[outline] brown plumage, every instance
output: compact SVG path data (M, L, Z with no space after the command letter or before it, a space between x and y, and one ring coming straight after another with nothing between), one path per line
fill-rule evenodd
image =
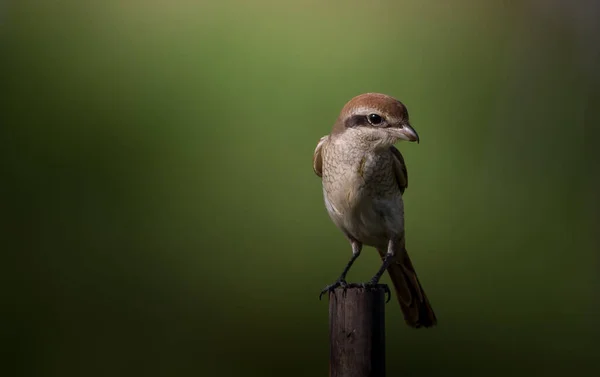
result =
M410 125L407 109L401 102L392 97L377 93L366 93L353 98L343 108L329 135L320 138L313 156L313 168L316 174L322 178L324 198L328 213L335 224L344 234L352 246L353 256L337 281L325 288L324 292L346 284L345 277L352 264L360 254L363 244L374 247L378 250L383 260L382 266L368 284L376 284L384 271L388 271L407 324L412 327L431 327L437 323L436 317L420 283L405 247L403 194L408 186L408 174L403 155L392 145L399 140L419 141L418 134Z

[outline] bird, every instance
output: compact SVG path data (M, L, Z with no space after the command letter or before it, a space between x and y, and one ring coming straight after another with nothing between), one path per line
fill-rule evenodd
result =
M437 319L414 268L405 246L405 229L403 196L408 186L408 171L403 156L394 145L397 141L419 142L417 131L411 126L406 106L394 97L380 93L364 93L350 99L343 107L329 134L320 138L313 153L313 171L321 179L325 206L330 219L342 232L351 245L352 256L338 279L323 289L320 296L339 287L345 288L351 285L346 282L346 275L360 254L364 245L376 248L382 260L381 267L369 281L359 285L365 287L377 285L383 273L387 270L407 325L414 328L428 328L437 325Z

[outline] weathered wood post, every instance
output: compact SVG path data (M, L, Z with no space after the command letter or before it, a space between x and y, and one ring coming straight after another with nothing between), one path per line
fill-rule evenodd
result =
M385 377L385 285L379 285L372 288L352 287L338 288L329 293L329 322L330 344L330 377Z

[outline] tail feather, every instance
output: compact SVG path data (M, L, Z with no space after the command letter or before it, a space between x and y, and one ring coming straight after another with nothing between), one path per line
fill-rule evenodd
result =
M396 261L389 265L387 270L391 279L407 325L415 328L426 327L434 327L437 323L437 319L426 295L418 279L416 272L406 251L404 251L396 255Z

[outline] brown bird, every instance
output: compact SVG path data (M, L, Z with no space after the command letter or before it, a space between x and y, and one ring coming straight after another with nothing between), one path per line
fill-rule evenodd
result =
M408 185L407 169L402 154L392 145L400 140L420 142L418 134L410 125L407 109L400 101L387 95L376 93L366 93L353 98L343 108L329 135L322 137L318 143L313 156L313 169L322 180L324 199L327 211L332 220L350 242L353 254L338 280L324 289L321 295L338 287L348 285L345 280L346 275L361 252L363 245L376 247L383 261L381 267L369 282L360 285L365 286L377 284L386 269L389 274L406 322L411 327L433 327L438 321L420 283L405 247L404 212L403 195Z

